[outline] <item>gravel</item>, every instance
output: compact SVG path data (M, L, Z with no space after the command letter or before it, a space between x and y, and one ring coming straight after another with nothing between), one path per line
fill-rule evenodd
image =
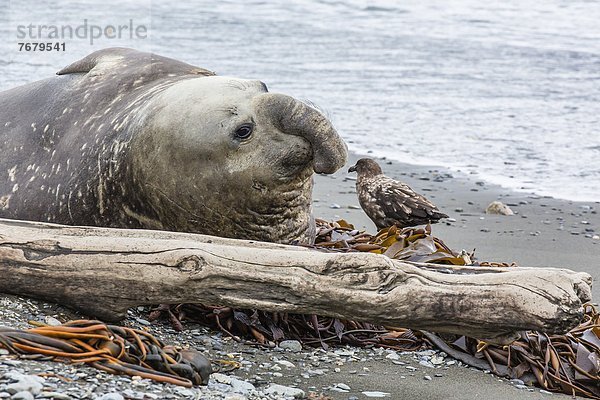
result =
M287 340L272 348L243 345L222 334L194 324L186 324L184 332L177 332L166 322L147 322L148 306L129 310L128 317L120 324L147 330L165 343L183 348L192 347L214 360L237 361L242 367L230 372L223 371L213 373L208 386L189 388L159 383L138 377L111 375L87 366L20 359L0 349L0 398L75 400L83 399L102 400L204 399L209 400L271 400L303 398L328 398L344 400L362 398L395 397L379 388L371 386L365 378L372 374L368 365L386 365L390 371L401 372L400 379L420 380L424 386L431 380L440 380L448 368L465 368L464 364L449 357L443 352L432 350L405 352L379 348L334 347L327 349L304 347L297 340ZM53 324L85 317L54 304L11 296L0 295L0 325L23 329L32 327L26 321L35 320ZM511 384L517 389L524 385L522 380L511 380Z

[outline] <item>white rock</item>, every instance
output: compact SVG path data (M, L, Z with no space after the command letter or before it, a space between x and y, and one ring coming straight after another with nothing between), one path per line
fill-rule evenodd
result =
M283 340L278 346L282 349L289 350L293 352L298 352L302 351L302 346L300 342L296 340Z
M224 397L224 400L247 400L247 397L243 395L236 393L234 394L229 394Z
M430 362L434 365L439 365L443 364L445 360L443 356L436 354L431 357Z
M343 390L349 391L352 389L347 384L341 383L339 383L334 386L336 387Z
M22 391L15 393L11 398L11 400L34 400L34 397L32 393L28 391Z
M52 326L59 326L63 324L57 319L51 316L46 316L44 319L44 321L47 325Z
M73 398L72 397L64 393L56 392L48 392L42 391L41 394L42 397L51 399L60 400L70 400Z
M528 389L528 386L525 385L515 384L514 387L521 390L525 390Z
M398 352L393 351L386 355L386 359L395 360L397 360L396 361L400 359L400 356L396 353Z
M337 349L339 350L335 350L334 353L335 354L339 356L354 356L355 352L354 350L350 349Z
M277 360L276 363L287 368L295 368L295 364L292 363L292 362L285 360Z
M364 391L361 393L367 397L374 398L381 398L386 397L390 395L390 393L378 391Z
M486 214L509 215L514 215L514 213L510 208L510 207L499 201L494 201L488 205L486 209Z
M268 388L264 390L265 393L278 395L287 396L300 399L305 397L305 393L303 390L299 389L276 384L271 384Z

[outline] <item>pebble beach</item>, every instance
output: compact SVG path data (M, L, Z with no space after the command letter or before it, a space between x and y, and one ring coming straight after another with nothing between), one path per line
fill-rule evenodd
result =
M86 366L18 359L0 350L0 398L25 399L100 399L109 400L130 399L279 399L302 398L346 400L375 398L450 399L484 398L489 399L568 399L565 395L549 393L541 389L527 386L518 380L510 381L467 366L439 351L429 350L405 353L377 348L332 347L326 350L306 347L295 341L288 341L275 348L264 348L238 343L218 332L193 324L184 324L184 332L176 332L166 321L148 322L148 306L130 310L124 325L145 329L169 344L194 347L212 358L240 361L242 367L232 372L212 374L209 386L189 389L126 376L113 376ZM554 266L589 272L596 280L600 272L600 226L599 203L581 203L511 191L473 179L466 175L441 169L409 165L379 159L387 176L402 180L431 199L450 218L433 226L433 233L453 249L473 251L481 261L515 262L519 267ZM332 176L315 176L314 213L318 217L330 220L344 219L361 229L374 232L374 226L359 207L354 187L356 177L345 172L347 167ZM58 305L11 296L0 296L0 325L26 329L30 320L54 323L84 317ZM514 215L508 216L485 214L488 203L499 199L513 210ZM360 156L352 154L348 166L352 165ZM596 286L593 297L600 295Z

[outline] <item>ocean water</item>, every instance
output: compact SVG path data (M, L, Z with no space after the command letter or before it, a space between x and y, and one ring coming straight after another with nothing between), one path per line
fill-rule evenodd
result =
M572 200L600 201L600 2L564 0L510 0L489 4L477 0L435 1L347 1L301 0L275 3L264 0L175 2L119 0L66 2L0 0L0 90L52 75L63 66L95 50L111 46L128 46L180 59L226 75L262 79L272 91L284 92L315 103L328 114L353 151L381 156L408 163L442 166L478 175L478 179L501 184L505 187ZM133 24L147 28L148 36L113 39L65 38L65 52L18 52L18 43L31 40L17 38L18 26L81 25L85 22L98 26Z

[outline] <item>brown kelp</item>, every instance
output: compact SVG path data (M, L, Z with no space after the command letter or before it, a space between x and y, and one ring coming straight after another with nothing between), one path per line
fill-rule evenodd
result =
M23 330L0 326L0 347L24 358L43 360L54 360L72 363L84 363L104 371L115 374L125 374L188 387L208 383L209 376L212 371L211 363L198 352L192 349L179 350L172 346L166 346L159 340L147 332L123 326L108 325L99 321L87 320L74 320L58 326L47 326L38 323L39 327Z

